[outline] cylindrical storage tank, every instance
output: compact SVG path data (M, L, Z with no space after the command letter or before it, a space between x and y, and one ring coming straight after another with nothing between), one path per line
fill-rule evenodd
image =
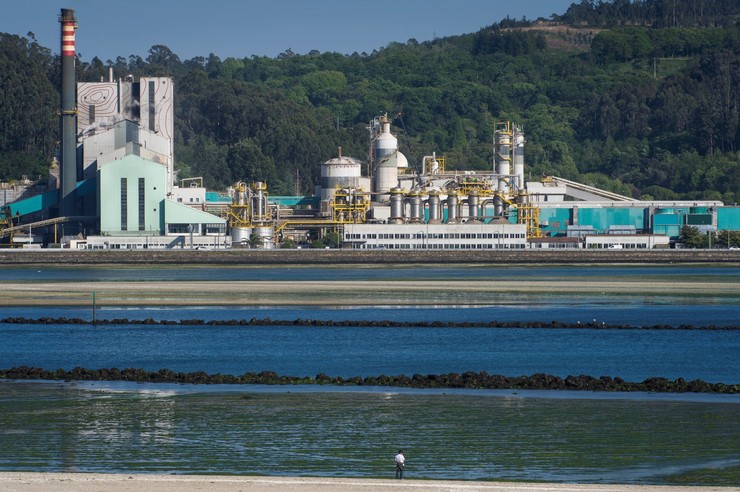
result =
M422 204L421 195L419 190L413 189L409 194L407 199L410 206L409 221L411 223L422 223Z
M519 190L524 190L524 146L525 142L524 135L520 130L515 133L514 138L513 167L513 171L516 188Z
M372 145L372 154L373 158L372 165L374 183L375 201L380 202L387 202L389 198L387 192L392 188L397 186L398 176L398 167L403 164L398 157L398 142L395 136L390 133L390 122L386 116L380 116L375 120L372 132L376 132L373 138Z
M231 227L231 234L232 244L240 244L247 243L250 241L252 233L252 228L246 227Z
M386 119L381 122L381 129L379 134L374 143L374 154L375 164L378 164L382 160L396 152L398 149L398 142L396 137L390 133L390 122Z
M404 207L404 197L403 190L397 187L390 190L390 223L400 223L404 222L404 215L403 211Z
M379 163L375 176L376 180L375 192L377 193L376 197L376 201L381 202L387 202L389 199L388 191L393 188L398 186L398 170L396 162L397 161L396 156L400 153L396 152L396 153L386 158Z
M441 210L440 203L441 205L440 195L439 191L435 190L429 192L429 196L427 201L428 205L429 214L428 223L433 224L437 224L441 223Z
M331 201L334 197L334 192L337 187L345 188L352 187L356 187L360 185L361 171L361 161L350 157L343 157L340 152L339 157L331 159L322 164L321 169L321 201Z
M456 190L451 190L448 194L446 201L448 210L447 223L453 224L459 222L459 198Z
M479 221L479 198L477 190L472 190L468 196L468 222L475 222Z
M273 239L274 235L274 229L269 226L254 227L254 233L257 237L258 240L257 245L258 248L267 249L273 249L274 247Z

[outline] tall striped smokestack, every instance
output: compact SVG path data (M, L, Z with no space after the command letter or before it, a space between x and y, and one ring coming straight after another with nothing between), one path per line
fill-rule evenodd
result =
M60 21L61 25L61 58L62 62L61 73L62 79L61 102L61 175L60 216L72 216L77 215L76 193L75 193L77 181L76 136L77 116L76 95L75 58L75 31L77 27L75 11L71 9L61 9Z

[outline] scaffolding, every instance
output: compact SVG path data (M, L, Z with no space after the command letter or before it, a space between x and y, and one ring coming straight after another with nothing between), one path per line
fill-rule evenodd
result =
M526 193L522 192L518 195L516 204L517 216L517 224L526 224L527 236L529 238L535 238L542 237L539 221L540 210L538 206L533 203L530 199L530 195Z
M349 223L362 223L366 221L367 213L370 207L370 195L361 188L341 188L337 187L331 204L333 221L340 224Z

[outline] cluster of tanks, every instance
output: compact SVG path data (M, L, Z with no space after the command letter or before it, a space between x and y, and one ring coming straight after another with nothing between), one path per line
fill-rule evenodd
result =
M303 215L303 220L280 219L277 206L272 206L272 213L268 212L267 191L264 183L237 183L231 192L233 200L229 214L232 244L248 244L259 247L273 247L283 232L314 229L319 236L348 224L373 224L379 226L410 224L448 224L504 222L510 205L520 211L517 221L528 225L528 235L537 236L536 214L526 212L534 206L524 186L524 136L521 127L507 123L498 126L495 135L495 149L494 169L487 172L447 171L444 158L434 154L424 156L418 168L410 168L408 160L399 149L398 140L391 132L391 121L387 115L379 115L370 122L367 174L363 175L364 162L358 158L344 156L340 147L338 156L322 163L320 184L316 189L317 206L310 215Z

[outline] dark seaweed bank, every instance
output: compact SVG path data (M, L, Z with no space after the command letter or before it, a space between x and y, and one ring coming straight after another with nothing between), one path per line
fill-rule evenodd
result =
M71 325L93 325L97 326L116 325L152 325L165 326L169 325L190 326L285 326L308 327L358 327L381 328L530 328L553 329L623 329L646 330L716 330L729 331L740 330L740 325L720 326L698 326L687 324L675 326L663 324L636 326L621 324L609 324L602 322L574 323L554 321L546 322L491 321L471 322L435 321L353 320L322 320L312 319L274 320L270 318L261 318L222 320L202 320L198 319L176 320L157 320L150 318L140 320L124 318L93 320L87 320L79 318L51 317L30 318L20 317L0 318L0 324Z
M128 368L121 370L116 368L88 369L79 367L69 370L59 369L52 371L34 367L21 366L0 371L0 379L11 380L115 381L150 383L226 384L305 385L364 386L419 388L515 389L521 389L589 391L681 393L685 392L735 394L740 393L740 384L709 383L699 380L687 381L682 378L674 380L657 377L649 378L641 382L628 382L618 377L603 376L598 378L585 375L561 377L545 374L536 374L529 376L509 377L501 375L490 375L485 372L473 372L423 375L419 374L391 376L383 375L378 376L342 378L319 374L314 377L281 376L271 370L258 373L249 372L239 376L224 374L209 374L201 371L184 373L170 370L148 371L138 368Z

